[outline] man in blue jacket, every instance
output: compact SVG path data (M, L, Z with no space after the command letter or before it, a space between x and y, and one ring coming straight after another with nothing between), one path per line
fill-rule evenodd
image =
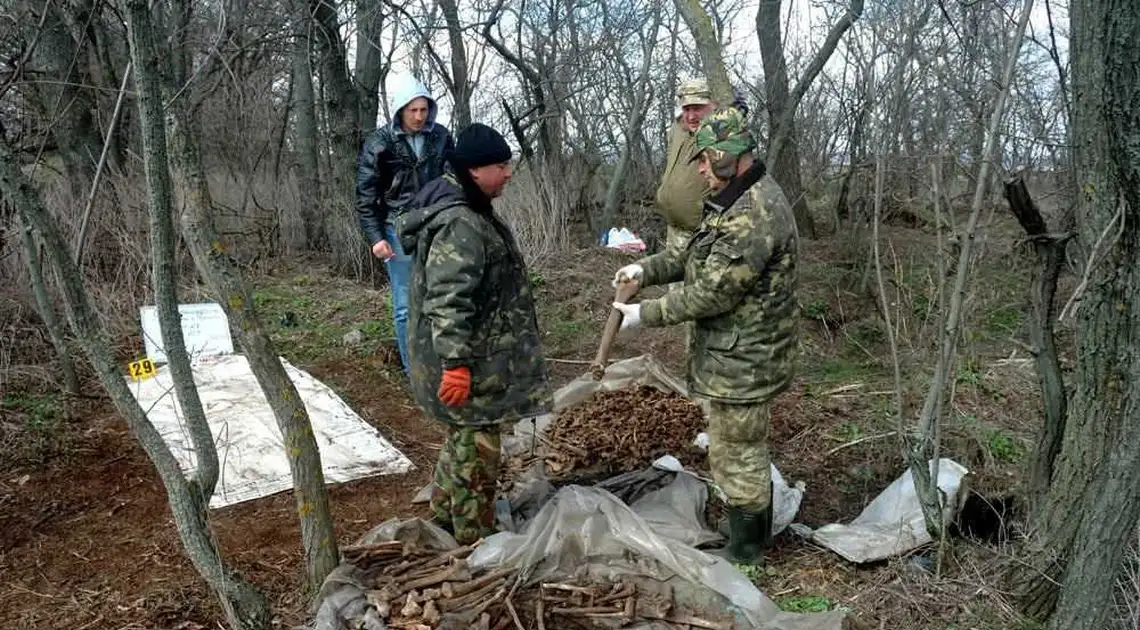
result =
M405 211L423 185L441 176L445 161L453 149L453 141L448 129L436 122L437 104L423 85L413 78L394 91L391 106L393 121L380 127L367 136L357 161L356 206L361 226L374 256L384 261L390 285L391 305L398 348L405 374L409 373L407 346L408 292L412 261L404 253L395 229L396 218Z

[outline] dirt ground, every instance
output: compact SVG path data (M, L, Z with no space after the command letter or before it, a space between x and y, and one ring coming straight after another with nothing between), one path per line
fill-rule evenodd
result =
M154 469L106 399L66 400L60 430L68 436L66 446L42 464L0 462L0 629L192 629L221 627L218 606L181 551L163 489ZM885 364L862 356L869 341L859 337L860 316L838 288L846 266L840 251L821 242L805 253L813 268L804 304L819 317L805 319L805 361L796 384L774 407L772 437L775 463L790 481L805 481L808 490L798 520L810 526L849 520L903 468L887 417L892 399L882 393L890 384ZM386 316L372 307L384 297L306 269L305 275L283 270L260 281L262 304L270 318L292 308L302 313L300 329L276 329L285 356L334 388L361 416L414 461L414 472L336 485L330 492L338 539L347 544L387 518L426 515L409 500L427 481L442 438L441 427L423 418L394 374L398 359L384 342L353 354L336 343L344 327L370 319L369 337L384 326ZM786 533L779 538L769 566L754 578L767 594L788 607L848 607L875 628L1008 628L1013 615L999 604L987 604L986 567L1000 550L960 541L948 554L945 568L955 579L937 580L909 557L871 567L857 567ZM982 485L997 491L1014 485L1018 458L1033 431L1033 380L1019 368L993 362L1002 354L980 352L956 393L962 421L947 427L947 452L978 471ZM269 595L278 628L294 628L307 618L300 571L300 537L288 492L214 512L212 523L225 558ZM568 258L535 278L553 381L558 386L583 373L594 353L611 294L607 275L628 257L602 251ZM614 351L616 359L648 352L680 375L684 366L681 330L653 330L622 338ZM304 338L306 313L329 328Z

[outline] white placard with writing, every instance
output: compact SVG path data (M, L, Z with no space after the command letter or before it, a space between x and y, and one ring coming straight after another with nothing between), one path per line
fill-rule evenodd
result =
M200 357L232 354L234 350L228 320L222 307L216 303L200 303L198 304L180 304L181 326L187 351L192 361ZM143 336L147 356L156 363L167 363L167 358L163 347L156 306L144 306L139 309Z

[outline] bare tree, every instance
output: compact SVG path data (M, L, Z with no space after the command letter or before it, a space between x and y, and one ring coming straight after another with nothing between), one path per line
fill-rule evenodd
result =
M1047 498L1033 516L1030 544L1021 562L1013 568L1013 586L1026 612L1040 619L1048 618L1052 630L1090 630L1110 627L1113 590L1129 540L1134 538L1140 512L1140 368L1135 331L1140 330L1140 267L1135 264L1140 245L1140 112L1132 104L1140 95L1133 61L1140 52L1140 19L1129 2L1075 0L1071 4L1073 105L1072 114L1075 164L1082 194L1076 217L1076 238L1086 255L1079 293L1061 316L1075 316L1078 330L1075 388L1067 411L1061 447L1053 463Z
M810 238L815 238L816 230L807 206L801 179L797 137L794 124L796 111L805 94L824 67L844 35L863 13L863 0L852 0L848 8L836 22L798 81L790 91L781 28L782 0L759 0L755 25L764 69L769 129L767 161L771 166L773 176L792 202L800 233Z
M217 595L231 627L240 630L261 630L269 628L269 608L264 596L223 561L208 525L206 486L212 489L216 480L200 474L194 479L186 479L178 461L131 392L117 365L105 331L93 309L81 276L57 223L40 201L26 177L19 169L18 160L5 141L0 138L0 190L31 223L44 242L45 250L59 281L71 328L115 406L154 465L165 487L177 530L188 557ZM214 449L211 440L201 448ZM192 435L202 433L202 427L196 427ZM146 12L145 2L138 2Z
M663 15L662 5L658 4L651 10L650 27L644 30L640 37L642 61L641 67L633 81L634 96L624 131L624 143L608 187L605 199L601 226L614 226L616 217L619 193L628 173L637 139L642 136L642 129L652 95L651 78L651 70L654 50L657 42L657 32L661 24ZM624 56L615 49L615 58L624 65Z
M471 96L473 85L469 77L467 53L456 0L438 0L446 22L451 58L448 88L454 100L454 126L457 130L466 127L472 122L471 105Z
M56 355L63 378L65 391L73 395L80 394L80 383L63 328L58 319L45 279L38 245L30 221L21 211L22 237L28 271L39 314L43 322Z
M684 19L696 43L703 67L705 76L708 81L715 100L721 104L732 103L733 91L724 62L722 46L716 35L711 18L699 0L675 0L678 11Z
M377 0L357 0L357 39L355 69L355 78L358 86L360 112L359 125L360 130L365 131L373 129L376 125L379 108L379 89L389 72L391 63L391 51L385 52L381 45L383 31L388 18L382 8L385 4Z
M337 0L310 0L310 11L314 20L315 48L320 58L321 100L327 114L328 140L327 154L330 161L330 207L326 214L326 223L335 270L342 274L362 276L365 265L372 269L373 257L367 251L355 220L351 199L354 191L355 163L361 139L359 95L351 80L348 69L345 43L340 35Z
M158 69L158 56L148 15L132 6L130 16L132 53L137 69L136 82L143 111L142 122L147 135L154 134L153 142L161 141L161 146L147 146L149 172L151 159L162 167L163 175L149 178L152 191L157 188L164 199L170 231L174 229L169 217L172 188L166 169L173 164L183 205L182 223L184 235L199 271L231 321L254 374L277 420L283 439L293 481L293 493L301 528L308 587L314 594L339 561L319 450L305 405L283 366L254 308L253 300L232 257L228 255L213 225L214 210L194 132L177 94L178 82L162 81ZM171 0L170 7L175 12L188 10L186 0ZM165 125L158 109L160 95L167 103ZM166 163L168 138L172 161ZM177 32L172 38L175 46L180 46Z
M322 218L323 210L328 207L327 197L321 195L320 176L318 157L318 131L314 93L312 58L312 41L313 23L309 16L309 4L307 0L293 0L293 28L291 58L292 102L291 107L294 117L294 131L300 199L300 212L304 228L306 245L310 250L321 251L327 246L327 228Z

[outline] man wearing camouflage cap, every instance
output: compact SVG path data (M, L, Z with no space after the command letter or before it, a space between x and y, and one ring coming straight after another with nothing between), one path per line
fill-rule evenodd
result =
M709 431L709 460L714 479L728 497L730 538L727 552L735 563L760 564L772 534L772 495L768 444L770 401L791 384L798 347L796 284L797 233L791 206L756 154L756 144L739 111L732 108L709 115L701 124L695 138L699 170L714 194L704 202L701 221L687 249L668 249L618 270L613 284L637 279L642 287L683 280L683 288L637 304L614 304L624 315L622 328L695 323L688 356L688 380L691 393L710 400Z
M695 145L695 134L702 120L714 111L716 105L707 81L703 79L695 79L682 83L677 92L678 103L682 113L671 127L667 140L666 168L656 194L655 207L667 223L666 247L683 249L700 223L703 199L709 192L708 185L697 169L693 161L697 153Z

